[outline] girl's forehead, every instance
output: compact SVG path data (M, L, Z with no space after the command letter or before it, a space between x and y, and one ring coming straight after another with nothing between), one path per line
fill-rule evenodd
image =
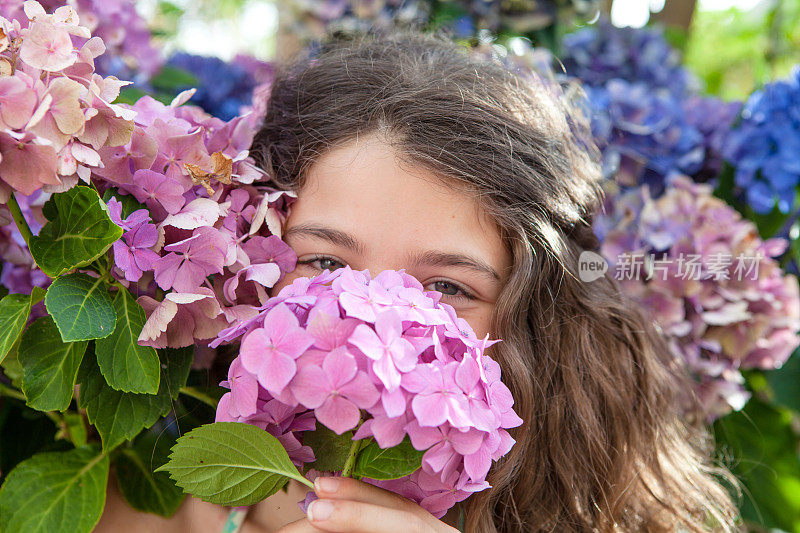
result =
M412 246L424 244L426 248L469 248L471 252L492 256L505 251L499 230L482 207L478 198L448 184L428 170L410 165L398 158L392 147L374 137L361 137L358 141L337 147L322 155L309 170L296 202L292 207L291 224L325 221L340 230L357 234L362 241L377 246L384 246L388 244Z

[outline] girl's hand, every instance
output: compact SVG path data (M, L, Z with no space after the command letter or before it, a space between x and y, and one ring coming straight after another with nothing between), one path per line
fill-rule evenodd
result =
M396 494L351 478L326 477L315 479L315 492L319 498L309 505L306 518L292 523L281 529L281 533L302 533L322 531L364 533L408 533L427 532L458 533L456 529L439 520L418 505Z

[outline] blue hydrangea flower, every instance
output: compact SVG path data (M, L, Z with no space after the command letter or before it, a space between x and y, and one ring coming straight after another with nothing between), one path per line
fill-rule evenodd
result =
M781 213L787 213L795 207L796 189L800 181L800 68L796 68L790 78L771 83L753 94L744 105L741 122L731 131L723 148L723 156L736 167L735 184L745 190L747 199L756 213L769 213L776 204Z
M676 172L688 175L699 182L714 182L722 167L722 149L731 126L738 116L742 104L697 96L697 79L681 65L679 54L665 40L661 31L656 29L615 28L607 19L602 19L595 25L564 37L562 62L567 76L576 77L584 84L590 102L593 134L603 154L604 171L608 177L614 175L621 186L632 186L647 183L654 195L661 194L666 176Z
M682 65L680 56L668 43L660 30L651 28L615 28L607 18L603 18L595 24L564 37L562 55L561 59L568 74L582 80L586 85L601 86L613 79L620 79L633 83L644 83L651 87L667 89L678 96L694 90L698 84L696 78Z
M609 175L616 175L617 182L624 186L635 186L647 182L655 195L660 194L664 187L664 178L674 172L690 175L698 174L703 168L706 155L706 140L701 131L687 120L687 115L680 100L667 90L655 90L644 83L632 83L614 78L601 87L587 87L587 92L592 112L592 133L604 157L604 171Z
M250 104L253 91L257 84L252 75L243 67L235 63L227 62L215 57L200 56L184 53L178 53L169 58L168 65L188 71L200 81L196 94L192 98L192 103L198 105L212 115L226 121L231 119L238 115L242 107ZM178 92L185 89L190 87L179 87Z

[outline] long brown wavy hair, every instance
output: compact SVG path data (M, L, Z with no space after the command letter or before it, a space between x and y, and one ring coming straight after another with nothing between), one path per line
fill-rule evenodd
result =
M703 424L689 422L678 407L680 392L692 389L684 369L672 357L645 312L624 296L611 274L591 282L581 282L577 271L580 252L599 248L591 223L604 198L597 155L565 94L515 74L495 60L479 57L441 35L399 31L380 35L329 36L315 54L308 50L278 68L260 130L251 151L279 188L298 190L308 169L322 153L359 135L377 132L390 139L399 156L480 197L480 201L500 227L513 257L513 269L497 303L491 332L504 341L492 347L516 402L515 409L525 422L513 435L518 443L489 473L490 488L465 501L467 531L736 531L737 512L725 483L738 490L734 477L711 459L713 444Z

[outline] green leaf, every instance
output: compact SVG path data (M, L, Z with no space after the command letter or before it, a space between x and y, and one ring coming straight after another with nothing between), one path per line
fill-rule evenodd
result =
M318 471L331 472L337 472L342 471L349 451L352 444L353 432L346 432L339 436L333 431L323 425L318 423L314 431L304 432L302 435L302 445L311 447L314 451L316 460L308 466Z
M12 347L19 337L29 317L31 307L43 298L44 293L42 289L38 287L34 287L31 295L17 294L11 294L4 297L0 301L0 362L2 362Z
M22 335L18 355L19 362L23 369L22 389L27 399L27 405L40 411L65 410L70 404L78 370L88 343L84 341L66 343L62 342L56 326L52 318L47 316L36 320Z
M800 458L798 454L798 437L792 428L792 416L790 412L765 403L755 396L748 401L743 410L732 413L716 421L714 427L718 449L730 460L732 472L744 483L743 499L740 509L743 517L768 528L778 528L788 531L800 531Z
M127 290L120 289L114 297L113 305L117 318L117 324L112 334L105 338L98 340L95 344L98 364L107 382L112 388L126 392L153 394L158 391L160 377L158 356L154 348L147 346L140 346L137 341L146 320L144 312Z
M105 190L101 199L107 204L111 198L114 198L120 202L122 207L121 212L123 219L126 218L135 211L143 209L147 209L146 206L139 202L133 195L120 192L118 189L112 187ZM126 89L122 89L123 92Z
M104 508L109 464L108 457L88 448L78 448L64 452L54 452L38 454L18 465L10 473L0 490L0 530L18 533L75 533L90 532L98 522Z
M94 190L88 187L78 186L62 193L54 194L43 207L43 212L48 220L37 236L32 239L30 250L37 264L43 272L53 279L76 268L90 264L104 253L122 234L122 229L109 219L107 207Z
M0 365L5 376L9 378L13 386L18 389L22 390L22 380L24 372L18 358L18 354L21 338L19 338L12 346L7 355Z
M187 492L211 503L233 506L253 505L278 491L291 478L301 482L312 488L313 484L300 474L290 460L286 451L276 438L258 427L239 422L219 422L198 427L179 438L171 453L169 462L155 471L168 471L177 484Z
M135 87L125 87L120 90L118 98L113 103L122 104L128 104L132 105L136 103L142 97L147 95L147 93L139 88Z
M400 444L391 448L383 449L374 441L366 446L359 452L353 472L353 476L364 477L380 480L396 479L410 474L420 468L424 451L415 450L407 436Z
M115 461L116 474L118 487L128 503L137 510L156 514L168 518L174 514L185 496L183 492L165 472L153 472L154 469L166 463L170 447L175 442L167 431L157 434L151 430L137 437L132 447L123 448Z
M62 340L66 342L104 338L110 336L114 330L116 319L114 307L108 292L108 286L101 278L97 278L81 273L73 273L56 278L48 289L45 298L45 306L57 325Z
M158 350L158 354L161 361L161 384L165 386L166 391L173 400L177 399L181 388L186 384L193 360L194 352L194 346L180 348L167 348Z
M795 351L781 368L765 372L766 378L774 393L774 397L776 402L797 412L800 413L800 351Z
M156 89L168 91L173 91L187 87L195 87L199 85L199 81L193 74L186 70L169 66L165 66L154 76L149 80L151 85Z
M95 355L89 349L80 368L79 380L81 384L79 399L79 406L86 409L88 419L97 429L100 434L104 450L111 450L126 440L132 439L143 429L151 426L161 417L171 410L170 380L164 374L157 394L139 394L122 392L109 387L97 364ZM192 360L186 358L185 353L175 350L170 352L163 352L162 368L173 368L175 374L185 374Z
M58 439L65 439L71 441L78 447L87 445L87 429L83 417L80 413L67 411L63 417L64 424L59 430L55 437Z

